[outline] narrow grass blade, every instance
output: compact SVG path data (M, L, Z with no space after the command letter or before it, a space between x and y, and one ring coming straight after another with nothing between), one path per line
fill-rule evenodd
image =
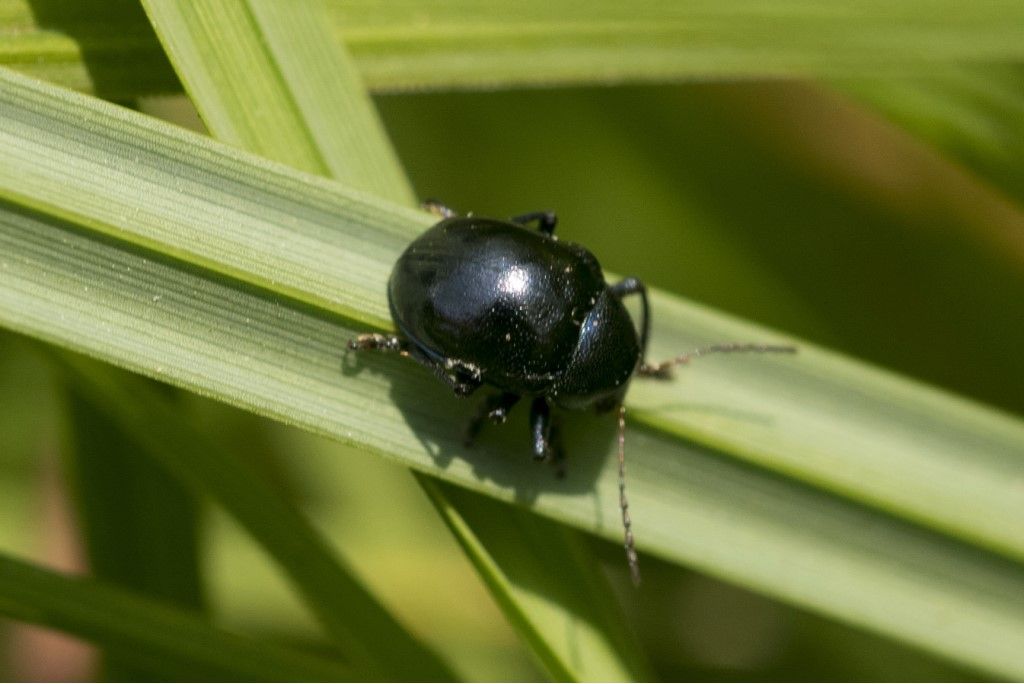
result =
M367 92L334 85L356 75L355 67L329 34L329 16L319 0L296 5L265 0L239 0L180 3L167 0L144 0L144 5L192 99L214 137L302 170L332 177L387 198L408 203L413 199L394 159L381 158L377 150L391 150Z
M510 5L497 2L455 3L433 0L415 3L370 3L330 0L331 26L351 50L365 81L374 90L445 88L493 88L497 86L751 77L864 76L930 74L943 64L1020 61L1024 54L1020 33L1024 11L1014 0L965 3L954 0L913 0L885 5L867 0L825 5L811 0L765 4L739 0L686 2L652 0L624 5L614 0L599 0L581 4L526 0ZM117 92L124 98L160 91L169 80L166 65L154 67L151 78L133 62L162 57L155 40L120 22L125 13L105 10L65 12L58 21L38 21L31 12L26 0L0 0L7 33L0 42L0 62L39 77L77 87L106 82L108 94ZM209 13L205 25L222 31L225 14ZM229 90L249 73L235 73L219 83ZM259 51L244 35L242 44Z
M863 1L824 5L808 0L776 4L705 0L684 3L656 0L626 5L608 0L580 5L529 0L513 7L500 3L456 4L434 0L417 4L415 13L399 3L381 5L331 0L339 32L349 44L369 84L376 89L464 88L548 84L678 80L682 78L788 77L857 74L873 76L933 72L938 63L1020 60L1024 53L1019 37L1024 9L1012 0L970 5L952 0L915 0L895 6Z
M271 643L237 635L211 626L195 614L88 579L68 577L4 556L0 556L0 615L68 632L110 649L136 666L171 673L183 679L210 679L268 681L335 681L361 678L357 672L321 657L306 654Z
M1018 207L1024 206L1024 68L1015 64L968 68L951 68L927 77L898 79L840 80L835 85L871 106L911 133L938 149L946 156L968 168L1012 199ZM1008 237L1014 240L1020 233Z
M520 509L510 509L466 491L419 476L422 486L486 583L499 585L490 589L503 610L554 681L650 681L653 676L611 596L611 588L578 532Z
M140 446L71 385L65 388L67 420L65 446L62 453L79 512L77 519L83 535L91 573L97 578L198 612L203 606L203 590L199 573L198 502L180 482L158 464L144 458ZM157 677L157 673L135 671L115 653L106 653L103 671L106 677L121 680Z

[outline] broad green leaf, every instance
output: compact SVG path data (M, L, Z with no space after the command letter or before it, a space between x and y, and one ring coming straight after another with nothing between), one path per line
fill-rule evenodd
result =
M222 73L247 73L247 78L233 79L217 88L190 87L192 99L221 123L212 132L230 141L238 129L249 132L240 142L248 148L285 163L294 163L294 157L281 151L310 149L324 161L322 168L310 164L306 170L329 173L339 179L355 177L359 186L407 204L413 194L359 78L345 52L322 27L325 21L319 1L280 10L278 4L256 0L234 3L193 3L184 14L176 3L148 0L149 11L186 84L206 84ZM607 585L583 600L581 589L601 586L594 574L594 559L567 552L567 538L579 532L562 531L557 537L557 553L548 558L564 573L595 577L590 584L537 576L546 595L546 605L533 598L540 589L536 580L532 592L523 591L520 582L492 578L487 584L516 627L533 627L539 623L558 626L541 639L536 629L525 629L526 638L556 679L643 679L639 671L631 675L617 663L616 650L625 648L629 640L617 638L624 617L601 621L599 605L609 606L604 612L615 614L614 599ZM457 511L445 501L444 490L419 479L439 508L463 523L449 526L467 550L477 548L477 541L466 521L484 520L494 509L475 499L465 499ZM549 529L534 516L520 514L521 523L490 539L490 548L504 550L502 564L535 551L530 545L545 535L531 528ZM196 17L222 16L226 9L262 20L257 27L251 22L195 22ZM254 52L276 68L262 70L251 65ZM476 564L482 573L504 574L497 564ZM276 117L250 117L250 112L271 108ZM256 44L261 49L223 49L223 45ZM268 138L277 141L272 148L262 143ZM306 126L306 121L320 121L319 127ZM290 99L291 92L305 96ZM339 105L355 110L354 116ZM233 97L224 98L225 88Z
M137 667L172 673L171 677L200 680L206 678L215 679L264 681L283 680L312 681L358 679L357 672L322 657L309 655L271 643L237 635L211 626L196 614L89 579L69 577L0 555L0 614L14 619L73 633L109 649Z
M322 434L365 445L367 449L496 497L528 503L539 513L617 540L620 535L611 423L580 415L568 427L575 469L564 484L507 456L523 450L514 425L467 455L456 440L466 409L422 370L383 356L342 362L343 343L367 322L386 322L383 286L394 255L430 219L83 98L6 75L0 82L0 194L8 198L0 227L0 318L7 326ZM630 398L630 489L640 549L1006 676L1024 673L1024 571L1019 562L978 549L974 543L1020 558L1022 532L1005 522L1021 517L1024 426L1016 419L802 344L797 358L706 360L667 383L636 385ZM655 291L655 355L717 340L782 341L777 336ZM907 520L948 532L949 538Z

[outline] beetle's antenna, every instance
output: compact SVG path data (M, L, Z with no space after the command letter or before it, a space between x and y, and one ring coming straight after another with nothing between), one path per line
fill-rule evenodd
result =
M719 343L696 349L660 363L653 364L642 362L637 371L640 376L663 378L670 377L671 370L674 366L688 364L691 359L715 353L730 353L743 352L766 353L796 353L797 347L790 345L779 345L743 343Z
M641 579L634 539L631 527L632 525L629 513L629 506L625 490L625 406L620 404L618 412L618 475L620 504L624 533L624 547L632 581L635 586L639 586Z

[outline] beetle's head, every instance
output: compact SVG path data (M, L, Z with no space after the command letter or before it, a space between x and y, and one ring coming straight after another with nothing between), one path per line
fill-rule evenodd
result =
M553 387L550 397L558 405L566 409L594 408L599 412L609 411L621 404L639 360L640 350L638 335L631 319L622 302L606 288L599 296L581 325L579 339L571 360L565 371Z

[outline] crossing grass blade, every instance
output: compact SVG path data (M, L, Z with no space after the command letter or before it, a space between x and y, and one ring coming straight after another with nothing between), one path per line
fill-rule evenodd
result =
M236 679L256 681L287 680L312 681L361 679L359 671L344 667L326 658L306 654L281 646L234 634L214 627L196 614L89 579L69 577L0 555L0 615L73 633L107 648L134 666L185 679Z
M1020 34L1024 11L1014 0L966 3L949 0L909 0L896 6L863 0L826 6L810 0L773 4L743 2L648 0L626 6L613 0L597 0L584 5L530 0L510 6L500 2L451 3L440 0L417 1L414 11L405 3L364 3L330 0L331 27L352 52L364 80L374 90L496 87L500 86L751 77L868 76L935 73L936 65L1019 61L1024 55ZM155 39L138 12L127 11L126 1L58 0L32 4L25 0L0 0L1 63L76 88L92 88L106 97L130 98L167 90L175 80ZM32 12L37 6L54 8L42 18ZM212 26L228 31L214 15L208 15Z

